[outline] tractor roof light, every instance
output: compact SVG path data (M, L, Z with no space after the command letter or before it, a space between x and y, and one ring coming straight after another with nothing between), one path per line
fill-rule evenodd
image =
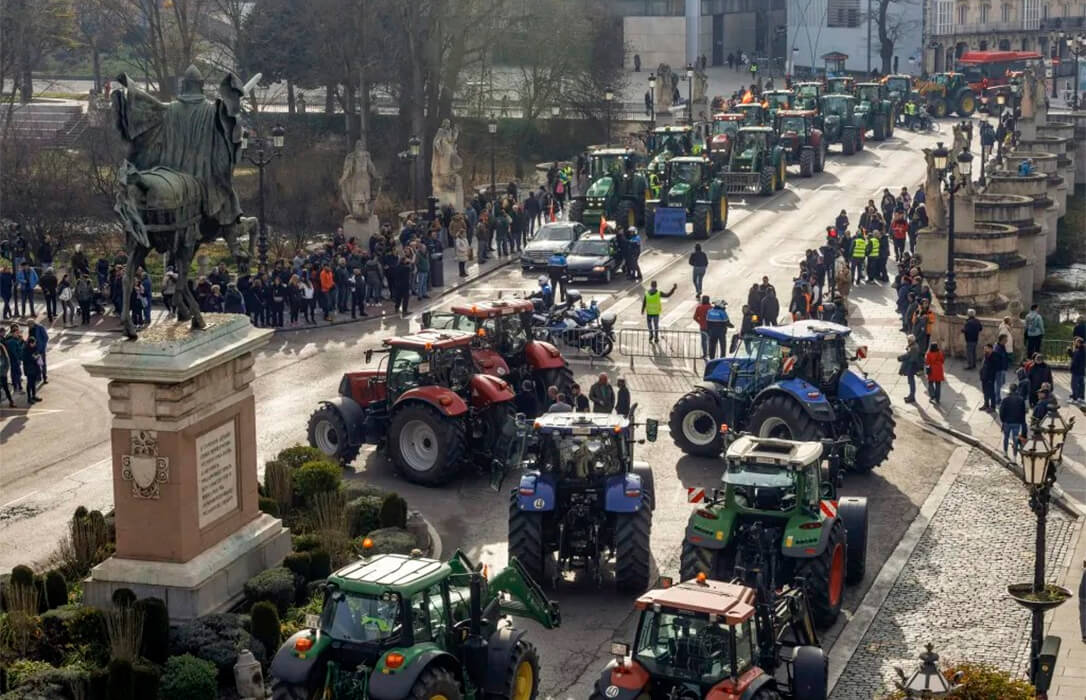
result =
M364 556L368 556L373 549L374 543L372 539L367 537L363 539L362 545L363 551Z
M707 586L707 574L704 572L699 572L696 577L696 582L700 585Z

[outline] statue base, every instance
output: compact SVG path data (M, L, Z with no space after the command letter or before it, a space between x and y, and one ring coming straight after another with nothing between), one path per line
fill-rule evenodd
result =
M443 183L450 186L439 186L439 182L432 182L433 195L437 200L437 204L439 208L450 204L456 212L461 212L464 208L463 180L459 174L454 174L449 178L452 182Z
M344 230L344 234L347 239L354 237L359 244L367 243L370 236L376 234L380 229L380 223L377 216L371 214L368 219L359 219L352 216L345 217L342 225Z

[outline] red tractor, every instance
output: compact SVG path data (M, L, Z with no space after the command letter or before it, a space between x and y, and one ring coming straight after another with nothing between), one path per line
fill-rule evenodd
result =
M743 125L746 115L737 112L719 113L713 115L711 134L709 140L709 156L717 170L729 162L731 148L739 128Z
M809 177L824 170L826 147L822 130L815 126L816 111L812 110L778 110L775 117L775 127L780 143L784 148L789 165L799 165L801 177Z
M558 348L550 343L534 339L531 332L534 305L530 299L514 299L507 301L483 301L454 306L447 312L423 312L422 319L423 328L452 329L473 332L475 336L471 351L477 371L505 378L517 385L527 379L533 380L539 401L545 400L547 387L553 385L570 397L574 376Z
M425 330L413 335L384 339L383 357L377 368L343 374L337 398L323 401L308 421L308 443L344 465L353 462L363 444L373 444L384 451L407 480L424 485L438 485L450 479L465 462L489 466L493 484L508 469L519 463L525 427L514 412L514 391L505 379L476 372L471 350L475 333L452 330ZM367 365L375 351L366 350Z

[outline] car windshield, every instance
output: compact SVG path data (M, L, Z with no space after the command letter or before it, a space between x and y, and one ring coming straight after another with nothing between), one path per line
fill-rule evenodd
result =
M730 675L732 630L722 622L710 622L707 616L680 615L669 612L655 612L650 610L643 613L634 657L655 675L669 676L699 683L715 683L724 677Z
M543 226L536 232L532 239L534 241L569 241L573 239L575 235L572 226Z
M385 600L372 596L359 595L336 591L323 609L320 624L321 631L337 640L357 642L371 642L383 640L398 635L401 627L401 608L399 599Z
M780 132L795 132L800 134L804 133L805 129L804 125L805 123L803 118L799 117L787 117L781 119Z
M612 243L607 240L602 240L598 239L581 240L576 243L572 250L572 254L576 255L591 256L609 256Z
M674 182L682 182L693 183L699 181L700 167L699 163L689 162L679 162L671 161L671 180Z
M735 134L739 127L738 121L732 120L716 120L713 125L713 134L716 135L725 134L731 136Z

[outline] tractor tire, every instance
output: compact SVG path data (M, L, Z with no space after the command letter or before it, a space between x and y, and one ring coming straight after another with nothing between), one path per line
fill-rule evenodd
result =
M846 552L847 546L844 526L837 520L833 525L824 551L815 557L797 562L796 574L805 580L808 598L815 623L821 627L829 627L836 621L841 611L846 577Z
M847 547L846 556L846 585L857 585L862 581L866 572L866 558L868 539L868 510L866 498L850 497L843 497L838 500L838 515L845 527Z
M815 698L823 700L827 697L828 691L827 664L824 651L819 646L804 645L795 649L792 671L793 675L792 686L793 698Z
M784 189L787 178L787 161L782 157L778 166L778 170L777 179L775 185L775 190L778 191Z
M956 99L956 111L959 116L963 118L969 118L975 113L977 106L977 101L974 92L970 89L965 89L960 92Z
M583 200L575 200L570 204L568 216L569 221L574 222L583 223L584 212L586 208L586 202Z
M875 115L876 119L875 123L873 125L873 139L876 141L882 141L886 139L885 124L882 119Z
M435 700L439 698L443 700L463 700L463 696L458 682L452 673L442 668L434 666L423 671L415 681L407 700Z
M311 689L304 686L291 684L279 679L273 679L271 685L271 700L316 700L322 697L322 689L318 688Z
M815 172L818 173L824 172L827 150L826 142L823 139L818 149L815 165Z
M729 214L729 202L726 194L722 193L713 207L713 231L719 231L726 230Z
M526 640L522 639L517 641L509 656L506 668L503 692L486 694L487 700L533 700L537 697L539 684L539 657L536 648Z
M456 472L466 452L466 439L464 417L450 418L443 416L431 406L421 403L411 403L395 411L389 424L388 441L389 454L397 469L408 481L425 486L436 486L447 482Z
M887 137L891 139L894 135L895 130L896 118L893 114L887 116Z
M946 100L940 97L933 97L929 100L928 111L931 116L935 118L945 118L948 114L949 110Z
M566 365L560 368L554 368L540 371L535 373L535 377L537 390L537 396L542 402L546 397L546 391L549 386L556 386L559 393L563 393L567 396L571 396L571 388L575 381L573 371Z
M515 557L529 575L536 581L542 583L545 579L545 563L548 553L544 550L543 531L545 514L520 510L516 491L511 493L508 520L508 552L510 557Z
M857 129L856 134L856 152L859 153L863 151L865 147L865 132L861 129Z
M710 580L728 581L732 578L733 570L733 556L728 549L713 550L696 546L684 540L682 546L680 564L680 581L685 581L695 579L698 573L705 573Z
M853 470L859 473L865 473L870 471L887 459L888 455L893 448L893 443L895 436L895 421L889 400L885 397L878 412L861 414L861 419L866 439L862 443L856 445L857 449Z
M651 510L655 508L655 500L654 477L651 467L638 467L633 469L634 473L641 477L642 491Z
M695 204L692 214L693 232L693 238L697 240L704 240L709 237L713 229L712 223L713 219L711 208L708 204Z
M841 135L841 142L843 155L850 156L856 152L856 142L855 131L851 129L845 129Z
M308 423L307 434L309 445L319 450L327 457L338 462L343 465L348 465L352 463L359 453L361 445L350 445L346 425L343 417L334 407L324 404L311 415Z
M719 457L723 450L723 438L719 431L724 418L721 406L707 389L698 387L681 397L671 409L668 422L669 431L675 443L685 454L701 457Z
M777 170L775 166L770 164L763 167L760 173L758 195L767 196L773 194L776 189Z
M800 172L800 176L806 178L812 177L814 173L816 157L813 149L806 148L801 151L799 160Z
M637 209L635 203L629 200L622 200L617 204L614 215L614 219L616 223L617 230L627 231L631 227L637 228Z
M800 404L789 396L777 393L753 405L746 429L760 437L768 437L802 441L817 441L828 436L826 426L811 418Z
M764 686L758 690L751 696L751 700L781 700L782 696L771 683Z
M652 518L652 509L643 507L632 513L621 513L616 515L614 542L615 562L615 587L620 591L640 594L648 589L651 564L651 555L650 542Z

